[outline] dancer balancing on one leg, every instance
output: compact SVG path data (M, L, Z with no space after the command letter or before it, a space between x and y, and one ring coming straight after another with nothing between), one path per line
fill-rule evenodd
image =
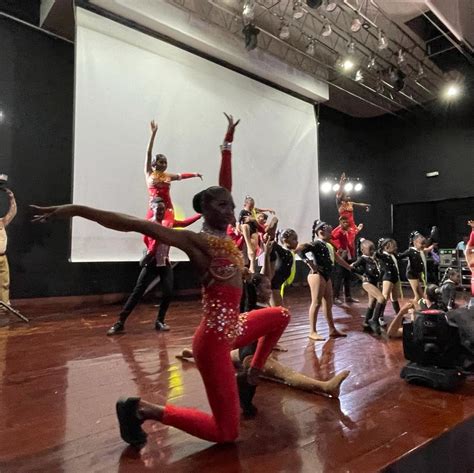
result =
M370 204L356 202L352 201L351 197L347 195L344 189L347 179L344 172L341 176L339 184L339 188L336 194L336 203L338 210L339 216L345 216L349 220L350 226L354 231L358 227L355 223L354 216L354 207L364 207L368 212L370 209Z
M202 179L201 173L188 173L174 174L166 172L168 164L167 157L163 154L158 154L153 157L153 147L158 127L157 123L153 120L150 124L151 132L150 140L148 146L146 155L144 172L145 174L145 179L150 198L150 204L153 197L161 197L165 204L166 211L165 218L172 220L174 216L174 212L170 194L170 183L174 181L198 177ZM150 207L145 218L152 218L153 212Z
M336 263L351 271L352 269L336 252L330 241L331 237L331 226L317 219L313 225L313 230L312 235L313 239L312 243L303 244L299 247L297 252L301 259L306 262L310 269L308 276L308 283L310 287L311 295L311 305L309 310L310 330L309 338L316 341L326 339L318 333L316 328L318 312L322 304L323 309L329 328L329 336L335 338L347 335L337 330L334 324L332 312L333 293L332 288L331 274ZM312 259L308 258L308 254L312 255Z
M362 288L368 293L368 307L365 315L365 319L363 325L364 331L371 331L370 322L373 320L378 320L382 310L385 307L386 301L378 286L381 278L381 276L377 260L375 258L375 244L371 241L366 239L361 242L362 255L351 265L355 273L363 276Z
M166 314L172 299L174 279L172 267L169 258L169 254L170 246L145 235L144 242L147 248L147 252L141 263L142 269L132 292L119 315L118 321L108 330L107 335L111 336L116 334L123 333L127 319L142 297L150 283L158 276L160 277L162 296L160 305L155 323L155 329L159 331L168 331L169 327L165 322ZM176 220L163 220L164 218L166 209L164 201L159 197L153 197L151 204L151 208L153 212L153 217L149 220L157 224L165 226L169 228L185 228L198 220L202 216L198 214L182 221Z
M258 340L257 350L247 373L247 385L255 385L268 356L289 322L289 313L283 308L267 308L243 314L238 313L241 295L243 262L241 254L230 238L226 236L226 227L232 220L235 206L230 192L231 178L231 158L230 149L222 158L219 186L210 187L194 196L193 203L195 210L203 215L204 223L201 233L167 228L146 220L78 205L69 205L54 207L34 207L36 213L35 220L42 222L56 217L67 218L78 216L94 221L108 228L126 232L132 231L142 233L163 243L182 249L202 275L203 291L203 317L193 339L193 353L205 386L212 413L208 414L197 409L180 407L169 404L163 406L155 405L134 397L119 400L116 405L122 438L128 443L138 447L144 444L147 436L141 426L144 421L151 420L175 427L205 440L221 443L235 441L239 433L239 403L234 369L230 355L231 350ZM230 115L228 131L232 132L237 124Z

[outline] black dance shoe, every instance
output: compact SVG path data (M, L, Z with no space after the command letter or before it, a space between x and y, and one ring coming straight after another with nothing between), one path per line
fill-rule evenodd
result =
M145 445L148 436L141 426L143 422L137 415L140 398L136 397L130 397L128 398L120 398L116 404L116 411L119 424L121 437L125 442L138 449Z
M155 330L160 331L169 331L170 329L170 328L166 323L158 321L156 321L155 324Z
M117 321L107 332L107 336L111 336L125 332L124 331L124 326L123 322Z
M252 401L254 396L256 392L256 385L249 384L247 377L247 371L240 371L236 376L239 395L240 406L241 406L244 416L248 418L252 418L256 416L257 412L257 408L253 405Z

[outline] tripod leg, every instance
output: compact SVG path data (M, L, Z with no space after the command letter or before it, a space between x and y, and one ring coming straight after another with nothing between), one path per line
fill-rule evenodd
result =
M0 306L12 313L23 321L27 323L29 322L29 319L24 316L19 312L14 309L10 306L2 301L0 301Z

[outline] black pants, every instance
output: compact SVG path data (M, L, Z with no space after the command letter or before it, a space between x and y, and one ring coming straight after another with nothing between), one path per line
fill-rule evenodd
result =
M165 316L171 302L173 293L173 284L174 282L173 271L170 265L157 267L152 263L143 267L140 273L135 286L133 290L119 315L119 319L124 323L128 317L140 300L149 284L158 276L160 277L162 292L162 298L157 317L157 321L164 322Z
M335 299L340 297L341 289L342 285L344 285L344 291L346 299L351 297L351 282L352 276L351 272L337 263L333 273L334 275L334 288L333 294Z

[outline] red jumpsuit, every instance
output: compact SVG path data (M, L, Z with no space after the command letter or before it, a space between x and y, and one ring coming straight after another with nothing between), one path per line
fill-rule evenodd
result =
M288 324L291 317L286 309L279 307L261 309L242 314L239 311L242 289L215 279L210 285L203 288L203 318L195 333L193 340L193 354L204 383L212 414L206 413L196 409L180 407L169 404L165 406L162 423L173 426L205 440L221 443L234 441L238 437L239 431L240 408L234 367L230 355L231 349L243 347L258 339L257 349L250 366L262 369L267 358ZM242 254L229 237L222 238L212 235L206 235L211 256L210 275L217 275L224 280L228 277L235 279L235 272L243 270L243 261ZM222 159L219 183L230 191L232 182L230 145L233 132L228 132L222 150Z
M468 262L470 270L471 270L471 297L474 298L474 257L472 256L471 256L466 258ZM474 230L471 231L471 232L469 241L467 245L467 251L474 251Z

